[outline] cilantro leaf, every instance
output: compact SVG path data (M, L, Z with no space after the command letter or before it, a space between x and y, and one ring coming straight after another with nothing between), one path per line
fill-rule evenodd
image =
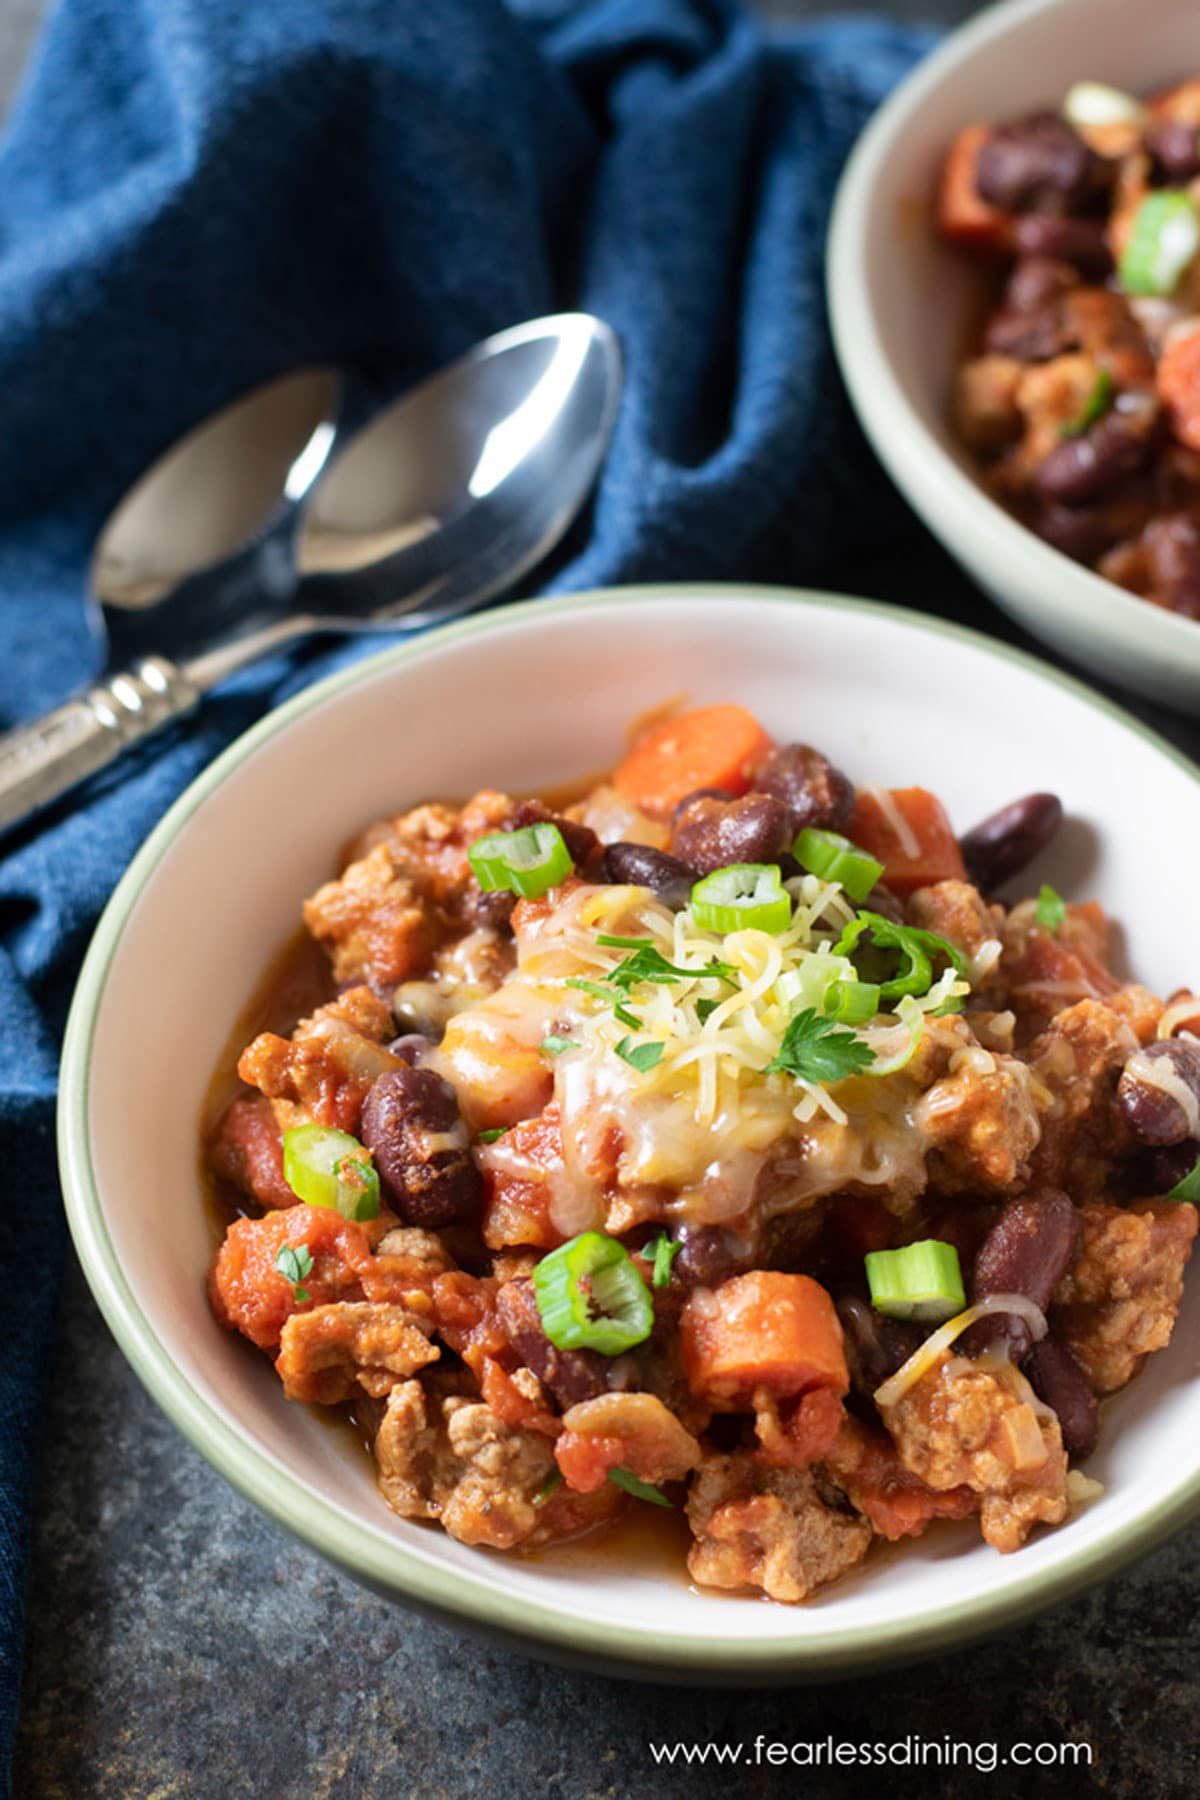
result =
M682 1240L673 1240L665 1230L661 1230L645 1243L638 1253L643 1260L652 1264L651 1284L655 1288L663 1288L669 1285L673 1260L683 1247Z
M478 1135L480 1143L487 1144L493 1144L506 1133L507 1127L495 1127L483 1130Z
M661 1059L665 1047L661 1041L651 1040L636 1045L630 1036L625 1036L615 1046L616 1054L640 1072L646 1072L655 1067Z
M631 949L632 953L611 972L608 979L612 985L626 989L641 981L667 983L691 979L718 978L733 986L737 985L736 972L732 965L715 958L701 969L685 969L666 960L650 940L620 937L601 933L596 939L600 946Z
M607 984L598 983L579 977L566 978L565 985L584 992L611 1006L615 1016L619 1021L632 1029L637 1029L641 1022L632 1012L628 1011L622 1003L624 996L622 990Z
M695 1009L699 1023L703 1025L717 1008L720 1002L716 1000L702 998L697 1000Z
M294 1299L301 1305L310 1299L309 1291L300 1284L311 1275L314 1266L311 1252L306 1244L297 1245L285 1244L279 1248L275 1261L275 1269L294 1286Z
M609 1480L614 1484L636 1498L644 1500L661 1507L672 1508L674 1504L655 1487L643 1481L624 1468L617 1467L609 1470Z
M1053 887L1048 884L1043 884L1039 893L1036 909L1036 917L1037 923L1052 934L1056 934L1066 920L1066 903Z
M563 1477L560 1471L556 1469L551 1472L533 1497L532 1504L537 1507L544 1504L563 1481Z
M1162 1197L1165 1201L1200 1203L1200 1160L1198 1160L1193 1169Z
M579 1041L555 1034L550 1034L540 1042L539 1049L544 1053L556 1056L568 1050L579 1048Z
M791 1074L795 1078L815 1082L835 1082L867 1069L875 1059L874 1051L855 1034L838 1026L834 1021L820 1015L811 1008L804 1008L789 1021L777 1054L762 1072Z

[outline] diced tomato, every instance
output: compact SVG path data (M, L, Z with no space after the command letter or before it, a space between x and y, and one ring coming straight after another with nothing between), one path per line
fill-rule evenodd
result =
M507 1131L496 1147L496 1154L483 1159L486 1190L483 1231L485 1243L493 1250L522 1246L551 1249L566 1241L551 1219L554 1177L564 1169L560 1111L553 1103L535 1118L524 1120Z
M1001 254L1013 248L1015 222L1012 215L993 206L981 197L976 184L976 168L979 152L991 131L987 125L973 125L961 131L952 144L943 166L937 204L937 218L941 234L950 241L973 250L991 250Z
M384 1296L366 1292L364 1275L369 1281L373 1259L370 1237L361 1225L345 1220L334 1210L299 1204L258 1219L239 1219L231 1225L216 1258L210 1278L210 1296L218 1319L230 1329L238 1330L264 1351L277 1351L282 1327L291 1314L311 1306ZM298 1284L275 1268L278 1254L285 1246L308 1250L313 1268ZM307 1301L296 1300L297 1285L309 1296Z

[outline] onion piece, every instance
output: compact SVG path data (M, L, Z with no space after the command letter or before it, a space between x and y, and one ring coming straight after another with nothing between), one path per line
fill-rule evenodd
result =
M1166 1007L1159 1021L1156 1034L1159 1039L1166 1039L1175 1035L1178 1029L1184 1022L1189 1021L1195 1024L1200 1024L1200 996L1188 995ZM1191 1031L1180 1035L1192 1036Z
M1063 116L1075 127L1100 127L1123 124L1143 125L1148 117L1145 107L1131 95L1100 82L1082 81L1073 85L1067 93L1063 107Z
M1044 1312L1024 1295L999 1293L986 1296L941 1326L926 1339L900 1369L874 1392L874 1402L881 1410L896 1404L913 1384L929 1371L943 1351L977 1320L993 1314L1006 1313L1021 1317L1029 1327L1034 1343L1045 1337L1048 1327Z

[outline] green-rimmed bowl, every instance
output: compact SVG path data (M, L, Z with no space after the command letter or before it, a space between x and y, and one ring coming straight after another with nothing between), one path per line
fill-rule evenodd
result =
M393 1517L377 1493L367 1458L306 1408L286 1402L268 1360L214 1324L204 1289L212 1247L197 1174L197 1124L207 1083L237 1016L274 950L296 928L301 898L330 873L340 846L367 820L422 800L491 785L524 791L603 768L618 756L630 721L670 696L741 701L777 735L817 743L860 782L920 783L940 791L960 829L1024 791L1057 788L1071 817L1054 850L1024 880L1050 879L1069 896L1097 895L1126 926L1131 966L1161 992L1195 975L1183 926L1200 873L1200 788L1194 767L1115 708L1027 656L899 610L809 592L701 586L633 589L507 607L379 655L313 687L240 738L180 799L140 852L103 915L70 1014L62 1072L60 1154L70 1224L88 1280L123 1350L160 1405L223 1475L282 1525L365 1582L399 1599L548 1655L629 1672L725 1682L825 1678L932 1651L1006 1626L1100 1578L1178 1526L1200 1503L1200 1393L1196 1303L1186 1307L1171 1347L1105 1409L1101 1445L1089 1468L1106 1493L1078 1516L1005 1559L981 1543L972 1523L936 1525L922 1540L877 1551L849 1578L798 1609L690 1588L686 1578L580 1546L532 1560L469 1549L437 1531Z

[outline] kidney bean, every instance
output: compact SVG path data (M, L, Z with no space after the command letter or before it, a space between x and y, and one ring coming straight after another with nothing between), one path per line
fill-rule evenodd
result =
M1137 1155L1128 1173L1134 1192L1150 1196L1163 1196L1192 1172L1200 1158L1200 1140L1185 1138L1175 1145L1158 1147L1148 1146Z
M386 1199L405 1223L430 1230L469 1220L477 1214L482 1200L482 1179L471 1158L454 1091L450 1084L431 1070L403 1066L380 1076L371 1088L363 1108L361 1134L363 1142L371 1149ZM452 1133L461 1134L461 1144L438 1145L436 1139Z
M1053 1291L1075 1254L1080 1232L1079 1216L1067 1193L1049 1188L1009 1202L981 1245L974 1265L973 1296L976 1301L997 1293L1023 1295L1044 1312ZM1028 1323L1016 1314L995 1314L975 1322L959 1341L963 1354L976 1355L987 1349L1006 1346L1014 1360L1020 1360L1030 1349L1033 1339Z
M990 815L966 834L959 842L970 879L983 893L991 892L1021 871L1047 846L1057 831L1063 816L1062 802L1052 793L1033 793L1014 801Z
M1048 1336L1032 1347L1023 1360L1022 1368L1037 1395L1057 1414L1067 1455L1076 1459L1086 1458L1095 1449L1098 1432L1098 1406L1096 1398L1079 1364L1067 1346Z
M870 1400L879 1385L897 1371L919 1346L926 1334L919 1326L878 1313L861 1297L848 1297L837 1301L837 1312L843 1327L845 1353L853 1390Z
M693 790L683 797L672 810L671 819L672 825L690 805L694 800L707 798L727 801L736 797L730 791L715 787L707 787Z
M732 1234L718 1227L690 1229L685 1227L677 1234L682 1240L682 1248L673 1259L672 1278L685 1288L714 1287L746 1269L747 1265L744 1250Z
M1072 348L1075 336L1066 323L1057 301L1051 301L1034 310L1015 312L1005 309L992 316L985 330L984 347L989 353L1012 358L1024 363L1050 361Z
M602 878L607 884L644 886L650 889L668 906L676 911L686 905L697 876L696 871L678 858L645 845L624 841L607 845L602 862Z
M1133 1053L1123 1069L1117 1088L1118 1107L1128 1127L1142 1143L1158 1146L1173 1145L1193 1135L1193 1121L1183 1103L1139 1075L1138 1064L1144 1060L1167 1062L1171 1070L1200 1101L1200 1045L1179 1038L1156 1041Z
M795 743L772 749L754 771L752 786L754 793L772 795L788 808L793 836L806 826L842 831L848 823L855 807L855 789L849 778L816 749L803 744Z
M518 829L537 823L553 823L560 831L569 854L578 869L582 870L598 847L599 840L595 832L585 824L554 812L538 799L534 798L521 801L514 816L514 826Z
M1082 435L1062 439L1049 453L1034 476L1034 488L1041 499L1069 506L1084 505L1138 472L1145 464L1154 446L1158 408L1149 398L1135 409L1110 411Z
M1149 124L1144 135L1144 143L1163 174L1170 182L1188 182L1200 174L1200 131L1195 126L1179 119L1163 119Z
M414 1032L405 1034L391 1041L386 1047L390 1053L409 1066L414 1066L421 1055L428 1050L433 1048L433 1041L423 1034Z
M787 805L772 795L755 792L730 802L706 798L694 800L674 824L670 852L701 876L738 863L768 863L775 860L789 847L793 837Z
M1094 562L1123 536L1111 506L1073 507L1050 505L1042 508L1032 519L1032 527L1039 536L1066 555L1083 562Z
M606 1359L597 1352L586 1350L561 1350L548 1340L542 1324L532 1280L519 1278L505 1283L499 1290L496 1304L501 1323L511 1346L523 1364L540 1380L562 1409L597 1396L607 1391Z
M1007 212L1078 210L1102 190L1107 177L1104 163L1064 119L1053 113L1040 113L994 128L981 147L976 163L975 182L980 197Z
M1190 515L1179 514L1154 519L1146 529L1144 536L1150 575L1151 591L1172 609L1194 619L1200 618L1200 522Z
M486 892L479 887L476 881L472 878L462 899L461 910L464 923L475 929L487 928L502 933L510 928L512 914L519 896L506 890Z
M1065 264L1094 281L1104 281L1113 271L1113 259L1100 224L1095 221L1063 218L1044 213L1029 213L1018 219L1015 228L1015 243L1022 256L1052 259L1055 264Z
M1039 255L1024 255L1017 263L1006 285L1004 295L1004 313L1009 314L1035 313L1061 297L1079 282L1077 271L1061 262ZM1042 215L1028 215L1031 220L1041 219Z

